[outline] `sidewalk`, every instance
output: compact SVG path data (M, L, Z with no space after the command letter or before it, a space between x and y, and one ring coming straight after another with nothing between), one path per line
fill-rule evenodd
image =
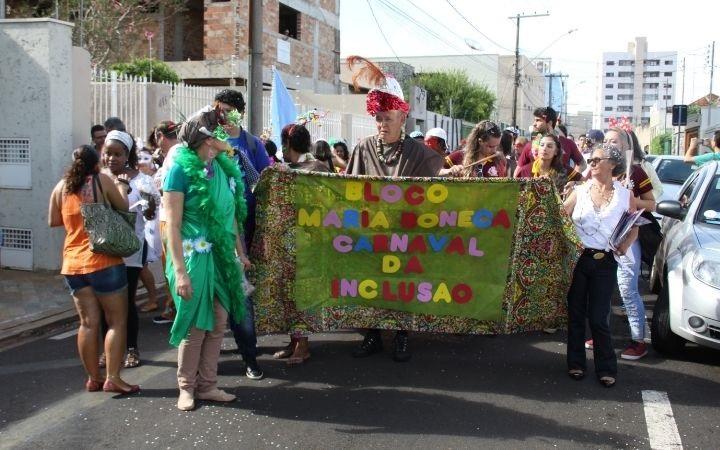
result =
M0 347L12 341L26 337L43 333L46 329L77 321L77 315L72 298L64 282L63 276L52 272L31 272L18 270L0 269ZM140 287L137 294L137 303L139 307L147 301L147 293L144 287ZM158 285L158 294L160 302L164 301L164 290L163 285Z

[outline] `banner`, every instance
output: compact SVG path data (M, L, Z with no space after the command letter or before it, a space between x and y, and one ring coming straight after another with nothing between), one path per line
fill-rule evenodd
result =
M254 269L256 326L259 332L322 331L349 328L376 328L461 333L509 333L555 326L565 322L565 298L580 245L550 180L464 179L393 179L277 171L265 170L256 189L258 203L256 235L250 252Z

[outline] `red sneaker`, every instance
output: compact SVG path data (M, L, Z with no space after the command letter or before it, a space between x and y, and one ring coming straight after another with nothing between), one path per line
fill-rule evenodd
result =
M632 360L637 360L643 357L648 354L647 345L643 342L637 342L633 341L621 354L621 359Z
M593 341L591 338L590 340L586 340L584 345L586 349L588 349L592 350L594 348L593 345Z

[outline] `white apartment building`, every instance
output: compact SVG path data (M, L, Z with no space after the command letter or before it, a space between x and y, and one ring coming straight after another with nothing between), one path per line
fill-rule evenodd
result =
M649 125L652 107L656 106L670 112L675 100L675 92L677 65L677 51L659 52L648 52L647 38L643 37L636 37L634 42L629 42L627 52L603 52L602 69L602 82L600 86L600 97L601 109L598 115L602 118L601 128L607 128L610 117L619 118L625 116L631 120L634 126Z

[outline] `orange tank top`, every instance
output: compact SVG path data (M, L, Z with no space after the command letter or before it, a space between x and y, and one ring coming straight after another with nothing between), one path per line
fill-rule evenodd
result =
M80 209L82 203L92 202L92 197L83 201L83 191L87 192L88 187L92 191L90 183L93 178L89 177L88 182L79 193L69 194L63 194L61 211L66 235L63 250L63 260L61 274L66 275L78 275L92 273L116 265L124 263L122 258L98 253L93 253L90 249L88 235L84 228L83 219Z

